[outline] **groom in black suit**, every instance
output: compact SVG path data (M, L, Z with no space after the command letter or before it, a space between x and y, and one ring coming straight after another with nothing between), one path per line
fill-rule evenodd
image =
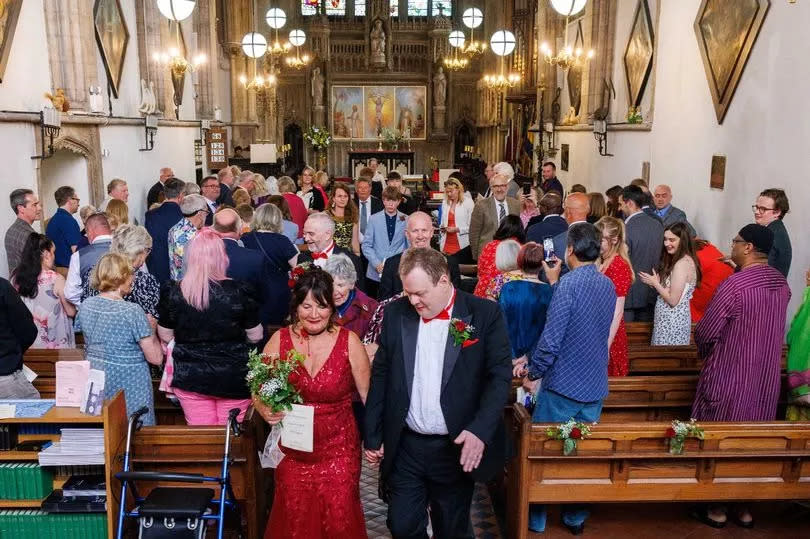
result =
M503 409L509 396L512 375L510 345L503 316L497 303L477 298L454 288L450 280L447 262L442 254L430 248L410 248L402 255L399 270L406 296L390 304L386 309L378 350L375 357L366 407L365 455L371 464L382 460L380 475L380 495L388 504L388 526L394 538L427 538L428 505L435 537L443 538L473 537L470 514L474 482L490 480L503 466L506 458L506 434L503 421Z

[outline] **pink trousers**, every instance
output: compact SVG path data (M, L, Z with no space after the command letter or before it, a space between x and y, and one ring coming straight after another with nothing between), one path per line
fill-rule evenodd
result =
M234 408L239 408L241 411L238 417L239 422L243 420L246 410L251 403L251 399L229 399L205 395L194 392L173 388L174 394L180 402L188 425L226 425L229 411Z

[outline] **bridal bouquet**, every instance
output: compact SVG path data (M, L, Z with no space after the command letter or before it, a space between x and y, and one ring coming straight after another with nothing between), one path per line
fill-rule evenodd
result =
M289 381L289 376L305 359L302 354L293 349L288 352L285 358L274 355L263 354L254 349L249 355L248 364L248 372L246 379L252 395L256 396L261 403L269 408L273 413L292 410L292 404L302 403L303 399L299 392Z

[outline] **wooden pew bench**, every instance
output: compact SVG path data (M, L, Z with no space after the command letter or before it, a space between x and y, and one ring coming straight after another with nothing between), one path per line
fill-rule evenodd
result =
M191 473L201 473L208 476L220 476L221 472L225 435L224 426L195 426L160 425L144 427L134 435L132 446L133 470ZM257 452L262 449L267 434L266 425L250 408L244 420L242 434L237 437L231 437L230 455L232 460L230 467L231 483L242 513L245 535L248 539L257 539L262 537L268 514L264 474L258 460ZM137 482L139 494L145 495L157 486L172 486L161 482ZM206 483L203 487L214 488L218 498L220 489L213 483Z
M696 345L678 346L664 346L638 345L630 348L628 353L629 363L629 376L644 375L681 374L698 374L702 368L703 360L699 358ZM787 346L783 346L781 364L782 372L786 369Z
M507 524L509 537L526 538L528 529L528 508L530 503L568 503L662 501L691 502L757 500L785 500L810 498L810 422L700 423L705 430L705 441L688 438L683 455L670 455L666 433L669 422L606 423L593 426L591 437L579 441L576 455L562 456L562 441L549 439L545 432L550 424L533 424L524 406L517 405L513 407L512 433L516 455L507 466Z

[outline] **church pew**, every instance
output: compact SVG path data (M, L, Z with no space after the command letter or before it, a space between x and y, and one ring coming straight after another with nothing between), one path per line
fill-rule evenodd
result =
M703 362L699 357L696 345L678 346L665 346L637 345L629 348L628 354L629 364L629 372L631 376L653 374L695 374L700 372ZM781 368L784 372L786 368L787 345L782 348Z
M529 503L649 502L666 501L699 502L714 501L807 499L810 495L810 422L700 423L705 430L705 440L688 439L682 456L668 453L667 422L603 423L592 427L592 436L579 441L576 455L563 456L561 441L549 439L545 432L550 424L533 424L524 406L514 405L511 429L516 455L507 465L507 536L522 539L527 536Z
M208 476L219 476L221 472L225 435L224 426L193 426L160 425L144 427L134 435L132 443L133 470L190 473L201 473ZM268 513L264 472L259 464L257 452L262 450L267 433L266 425L251 408L247 412L240 437L231 437L230 455L232 462L230 468L231 484L242 513L245 535L249 539L258 539L263 535ZM157 486L172 486L161 482L137 482L139 494L145 495ZM209 482L205 487L214 489L219 497L219 488Z

